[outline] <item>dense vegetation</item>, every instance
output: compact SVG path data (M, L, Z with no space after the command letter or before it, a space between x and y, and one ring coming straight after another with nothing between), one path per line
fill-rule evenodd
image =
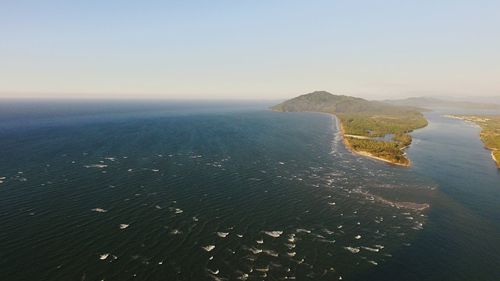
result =
M406 158L402 152L402 149L406 146L398 142L380 141L369 139L362 139L347 137L347 140L352 148L357 151L361 151L366 152L394 163L405 165L409 164L409 160Z
M309 94L303 95L274 106L272 109L276 111L304 111L321 112L335 114L339 119L342 125L345 134L371 138L382 137L389 134L394 134L393 140L385 141L374 139L366 139L346 137L347 144L351 146L353 150L358 151L366 152L374 156L379 157L397 164L408 164L409 160L405 158L404 153L402 149L411 143L411 136L407 134L416 129L427 126L427 121L416 107L396 106L381 102L364 100L364 99L341 95L334 95L324 91L318 91Z
M411 136L407 134L405 134L399 133L401 134L396 134L393 138L394 141L399 143L402 147L403 148L408 146L411 144L412 140Z
M337 114L342 122L346 134L358 135L372 137L381 137L387 134L397 134L401 135L406 134L418 128L425 127L427 122L420 112L410 110L405 113L382 113L372 112L348 114L343 113Z
M494 157L497 165L500 169L500 116L457 116L458 118L466 120L478 124L482 129L480 135L481 140L488 149L492 150L492 154Z

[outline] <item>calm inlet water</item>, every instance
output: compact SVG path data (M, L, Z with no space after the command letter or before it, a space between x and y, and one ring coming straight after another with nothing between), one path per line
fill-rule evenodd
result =
M430 126L414 133L415 142L408 152L415 165L407 170L353 155L344 148L334 119L330 115L307 113L278 113L267 111L265 104L124 104L112 103L56 104L9 102L1 105L0 151L0 280L361 280L500 280L499 260L500 256L500 175L477 137L479 129L460 121L442 118L438 113L429 113Z

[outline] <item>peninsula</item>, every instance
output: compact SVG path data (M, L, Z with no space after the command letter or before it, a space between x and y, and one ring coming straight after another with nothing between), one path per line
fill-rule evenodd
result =
M498 168L500 168L500 116L498 115L489 116L469 115L448 115L447 117L460 119L465 121L472 122L480 126L481 130L480 137L484 145L487 149L491 150L491 154L492 158L495 162Z
M361 155L402 166L410 166L410 161L406 156L404 150L413 140L409 134L413 130L427 126L427 121L417 108L405 106L398 106L376 101L370 101L360 98L342 95L334 95L325 91L317 91L299 96L272 107L271 110L282 112L317 112L333 114L338 118L340 125L345 145L352 151Z

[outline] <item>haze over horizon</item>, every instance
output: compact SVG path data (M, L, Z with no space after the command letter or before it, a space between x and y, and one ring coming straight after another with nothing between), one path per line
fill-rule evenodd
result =
M0 33L4 42L0 46L0 98L154 98L179 99L282 99L317 90L323 90L370 99L398 98L415 96L474 97L500 96L500 39L498 35L500 1L421 1L413 3L394 1L324 1L307 2L299 1L219 1L215 2L153 1L146 3L126 1L43 1L19 1L4 3L0 13Z

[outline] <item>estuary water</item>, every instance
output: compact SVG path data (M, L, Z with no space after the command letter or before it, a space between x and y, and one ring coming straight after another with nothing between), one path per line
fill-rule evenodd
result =
M407 152L414 165L409 168L397 167L355 155L345 149L334 118L328 114L270 112L265 103L69 102L9 102L0 104L0 280L500 280L500 174L478 138L479 129L462 121L444 118L440 112L428 112L429 126L413 133L415 142Z

